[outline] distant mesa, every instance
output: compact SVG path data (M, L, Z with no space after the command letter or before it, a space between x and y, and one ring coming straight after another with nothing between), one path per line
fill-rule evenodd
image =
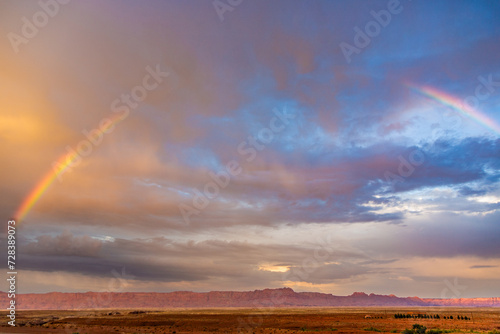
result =
M355 292L350 296L355 297L368 297L368 295L366 293L362 292Z
M16 304L18 309L22 310L35 309L44 310L101 309L106 308L113 309L198 308L239 307L259 308L268 307L331 307L354 306L360 307L369 306L449 306L476 307L500 307L500 297L483 298L438 299L411 297L398 297L394 295L387 295L367 294L363 292L355 292L348 296L337 296L330 294L311 292L296 292L290 288L280 288L249 291L214 291L201 293L185 291L162 293L126 292L119 293L107 292L66 293L55 292L42 294L22 294L16 295ZM0 292L0 302L6 305L9 301L6 293Z

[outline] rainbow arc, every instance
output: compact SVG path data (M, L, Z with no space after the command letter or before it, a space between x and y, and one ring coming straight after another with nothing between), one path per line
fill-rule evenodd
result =
M452 108L467 117L479 124L489 129L498 135L500 135L500 124L491 118L486 114L467 104L461 99L450 94L430 86L421 86L413 84L407 84L407 86L423 95L428 97L444 105Z
M50 171L46 173L24 199L14 214L14 218L18 221L22 221L33 207L56 179L66 172L67 169L70 168L78 157L76 152L69 152L71 153L66 153L59 157L53 165L58 167L53 167ZM102 136L118 123L124 120L127 116L127 114L123 115L118 114L108 118L109 121L102 127L95 129L97 135L101 135Z

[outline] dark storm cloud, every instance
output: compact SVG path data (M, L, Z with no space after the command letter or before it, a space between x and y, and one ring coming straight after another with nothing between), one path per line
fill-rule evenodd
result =
M23 269L54 272L61 271L106 277L112 275L113 270L120 271L123 267L126 272L138 279L150 281L172 282L189 281L201 281L213 278L237 280L266 279L280 280L284 277L282 273L259 271L259 265L284 266L300 269L305 258L313 258L315 247L269 245L211 240L200 242L191 241L183 243L160 237L155 239L133 240L119 239L103 242L98 254L75 254L44 242L30 243L22 248L29 250L22 253L20 260L23 264ZM315 261L317 274L311 275L311 279L328 279L346 278L368 270L362 266L353 264L366 258L362 254L344 251L340 249L332 249L326 259ZM68 239L77 240L88 239L70 236L65 233L56 237L42 236L38 240L55 240ZM324 264L340 258L347 262L339 266ZM93 240L100 245L101 241ZM246 254L243 258L239 254Z
M406 191L425 187L463 184L474 181L489 181L497 182L500 165L500 141L483 138L469 138L459 141L439 141L421 148L425 156L425 163L421 166L415 168L414 173L402 182L396 182L393 190L400 191ZM495 174L491 175L487 174L488 169L494 171Z
M375 239L364 240L360 248L381 254L392 255L396 249L399 256L445 257L450 258L462 256L474 256L487 259L500 259L500 248L498 247L500 231L499 223L500 215L497 211L487 215L464 215L443 213L435 214L429 214L429 222L423 225L411 226L401 226L389 243Z
M37 236L35 241L28 243L23 247L23 251L27 254L34 254L40 256L47 256L64 254L65 256L95 257L101 252L102 242L85 235L80 237L76 237L71 233L67 231L64 232L56 236L45 235Z

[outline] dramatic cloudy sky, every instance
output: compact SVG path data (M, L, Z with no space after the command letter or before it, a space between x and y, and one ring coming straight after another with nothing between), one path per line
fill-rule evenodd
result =
M0 6L0 107L0 219L17 218L19 292L98 291L248 290L288 286L298 291L318 291L344 295L357 291L424 297L473 297L500 296L497 283L500 276L500 3L496 1L241 1L71 1L3 1ZM30 195L39 195L25 211L19 209ZM6 251L6 228L2 229L2 249ZM96 130L109 119L105 133ZM66 156L74 149L73 161ZM93 144L85 136L91 131Z

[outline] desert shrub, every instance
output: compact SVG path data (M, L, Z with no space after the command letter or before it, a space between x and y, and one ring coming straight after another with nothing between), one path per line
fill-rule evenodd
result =
M427 328L425 326L417 324L414 324L413 326L413 330L414 330L416 334L424 334Z
M431 329L427 331L426 334L440 334L451 333L454 331L452 330L435 329Z
M437 329L431 329L426 333L431 334L442 334L443 332L443 330Z
M364 328L365 331L368 331L381 332L382 330L372 327L368 327L370 328Z
M404 334L423 334L425 333L427 328L425 326L418 324L414 324L412 329L406 329L401 333Z

